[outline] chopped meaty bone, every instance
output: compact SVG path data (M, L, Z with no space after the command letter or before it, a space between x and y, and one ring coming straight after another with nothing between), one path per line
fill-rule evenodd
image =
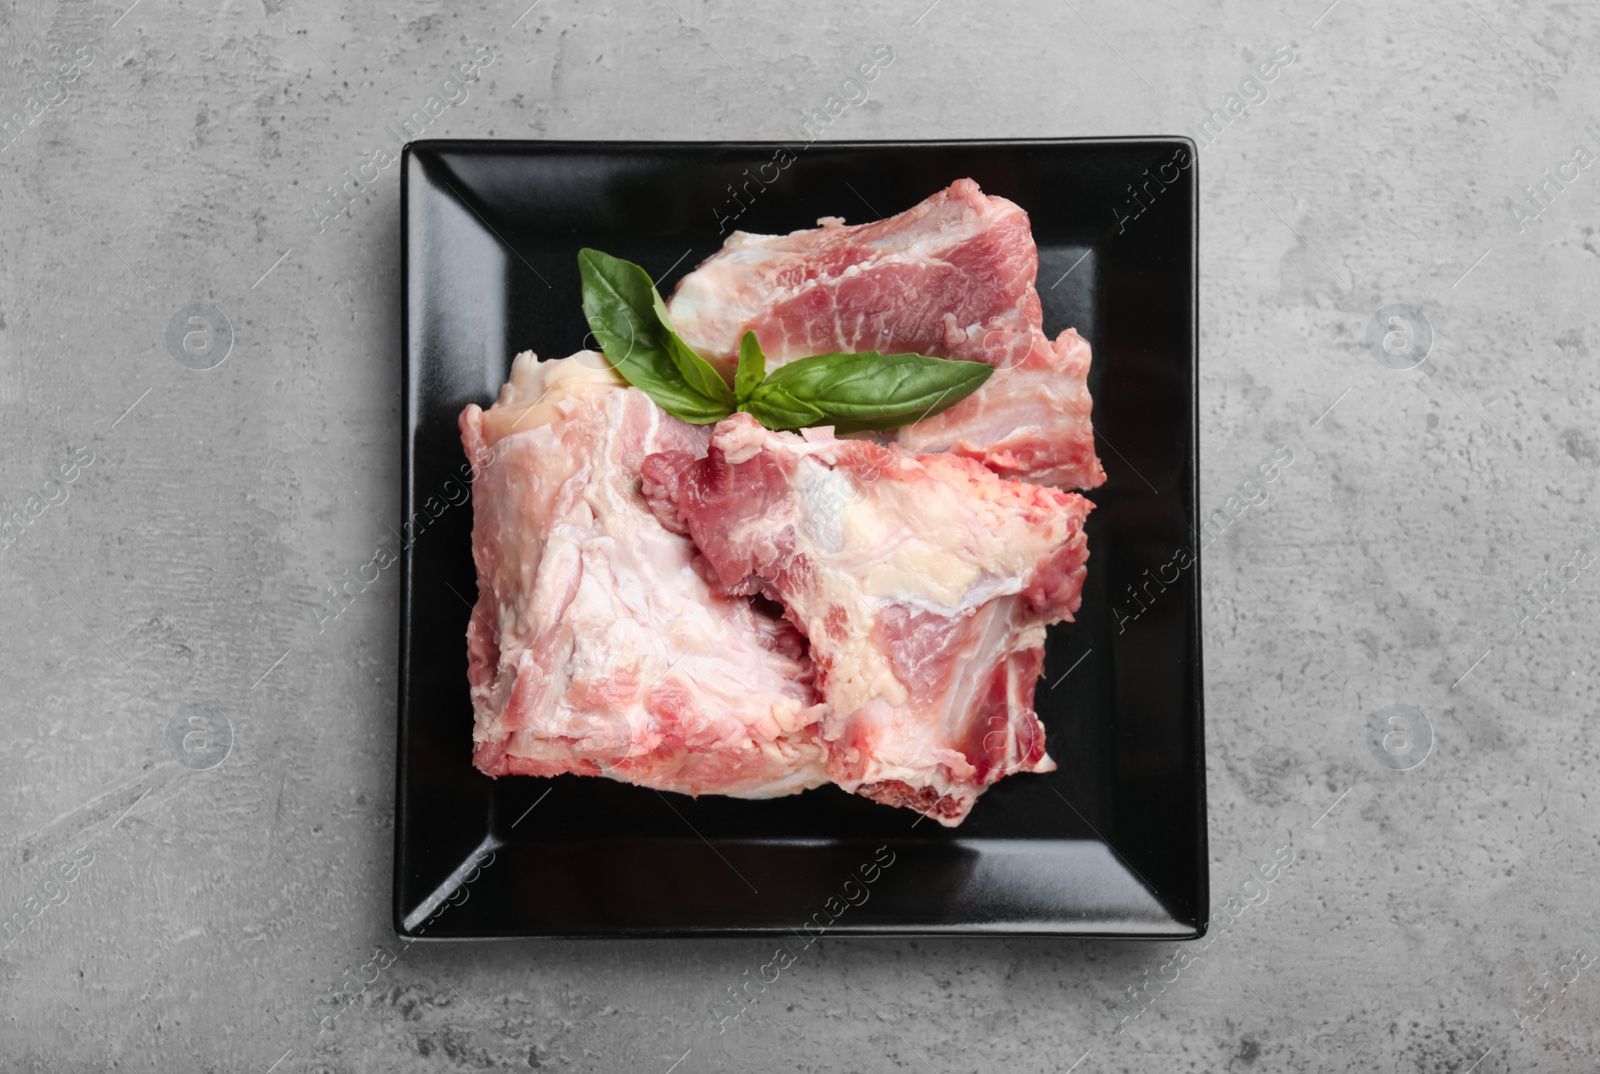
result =
M664 529L640 494L640 466L652 451L704 451L709 431L673 419L641 392L625 385L596 353L542 363L528 353L517 356L509 382L490 411L469 405L459 418L464 445L475 466L473 545L480 595L468 628L469 684L475 712L474 763L487 774L592 774L682 793L766 797L797 792L826 782L818 702L802 640L791 627L711 584L695 570L696 551L688 538Z
M718 423L704 459L689 451L662 452L644 461L644 490L668 524L689 532L730 593L762 593L784 605L788 618L808 637L818 688L828 708L824 732L830 777L847 790L958 825L985 788L1009 773L1053 770L1032 702L1047 626L1077 612L1088 554L1082 525L1092 505L1077 494L1000 478L973 460L946 454L918 456L863 440L838 440L825 428L798 435L767 430L740 412Z
M1069 327L1052 342L1043 332L1041 304L1035 286L1039 259L1026 212L1006 199L984 195L972 179L962 179L905 212L874 223L846 226L830 219L822 227L775 236L734 232L719 251L680 281L668 305L674 327L690 346L731 373L743 333L754 330L773 368L798 358L838 351L910 352L989 363L997 371L979 391L942 413L899 430L895 438L913 452L948 451L978 459L1000 474L1067 488L1094 488L1106 479L1095 449L1087 380L1090 346Z

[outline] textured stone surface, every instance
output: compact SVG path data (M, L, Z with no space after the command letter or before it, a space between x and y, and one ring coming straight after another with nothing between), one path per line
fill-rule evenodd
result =
M1159 5L1142 13L1102 0L1006 5L704 3L359 3L22 3L0 10L0 113L23 112L25 128L0 155L0 501L31 518L1 553L0 911L28 922L0 953L0 1065L9 1070L433 1070L528 1066L564 1071L927 1070L1594 1070L1600 1014L1600 937L1589 923L1600 865L1595 611L1600 572L1561 567L1595 544L1597 305L1599 168L1551 180L1542 216L1521 223L1510 206L1596 139L1600 15L1580 4L1457 4ZM1281 446L1295 460L1209 551L1204 582L1213 894L1221 908L1283 844L1297 856L1270 896L1178 969L1165 948L1132 943L825 941L721 1033L715 1004L768 954L762 942L416 946L405 952L326 1033L318 1023L388 935L397 599L391 572L318 636L322 587L365 563L398 514L397 168L319 233L324 194L481 47L495 60L429 133L493 137L781 138L879 43L897 60L828 131L837 139L1191 133L1235 92L1257 100L1202 149L1203 503L1215 511ZM168 322L195 302L223 312L234 336L226 362L202 373L173 359ZM1400 302L1431 323L1433 352L1419 369L1387 369L1366 342L1375 312ZM1368 749L1368 722L1390 703L1414 706L1434 738L1425 763L1400 771ZM209 769L170 743L219 716L232 728L227 760ZM1550 571L1549 606L1519 633L1519 593ZM1262 94L1241 82L1280 45L1294 57ZM1116 1032L1147 972L1154 1004ZM69 91L44 79L78 57Z

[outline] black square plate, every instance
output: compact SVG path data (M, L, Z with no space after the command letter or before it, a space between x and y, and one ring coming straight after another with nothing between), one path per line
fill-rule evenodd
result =
M1197 495L1196 362L1196 182L1192 143L1182 139L920 143L708 144L423 141L405 151L402 188L405 305L404 518L394 918L403 935L430 938L727 934L1066 934L1186 938L1201 934L1208 914L1198 566L1174 567L1176 552L1194 549ZM589 245L644 265L664 291L722 244L726 225L754 232L791 232L829 214L860 222L903 210L965 175L1028 210L1040 253L1039 288L1048 335L1074 325L1092 343L1094 414L1108 482L1092 494L1090 570L1078 623L1052 627L1037 703L1057 772L1005 778L956 830L827 787L769 802L669 795L597 778L486 778L472 767L464 634L476 588L456 417L465 405L494 399L518 350L562 358L585 345L576 252Z

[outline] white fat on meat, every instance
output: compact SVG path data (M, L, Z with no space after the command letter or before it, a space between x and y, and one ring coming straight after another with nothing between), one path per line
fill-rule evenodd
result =
M688 532L729 593L761 593L783 605L786 617L807 636L821 699L828 709L823 732L830 778L848 791L921 811L947 825L959 824L983 790L1010 772L1052 770L1032 703L1048 623L1070 618L1077 611L1088 553L1082 525L1092 505L1076 494L1000 478L973 460L945 454L917 456L867 441L835 439L825 428L800 435L765 430L745 413L718 423L707 452L665 451L644 463L644 491L669 523Z
M519 355L497 403L487 411L469 405L459 418L464 444L475 468L473 545L480 594L469 625L469 681L475 714L474 763L489 775L595 774L664 790L760 797L794 793L826 782L825 754L818 737L825 708L818 703L810 661L795 630L709 582L695 568L696 549L688 538L663 526L639 492L642 460L657 450L704 452L709 431L672 419L641 392L624 384L599 354L586 352L541 364L530 352Z
M692 348L731 375L744 333L754 331L773 369L798 358L840 351L910 352L987 363L997 370L975 393L948 409L889 435L914 452L952 452L979 460L1002 475L1065 488L1094 488L1106 479L1095 449L1089 388L1090 346L1071 328L1047 338L1036 284L1038 253L1027 212L1004 198L985 195L972 179L962 179L901 214L880 221L847 226L836 220L783 236L735 232L718 251L680 281L667 305L674 327Z

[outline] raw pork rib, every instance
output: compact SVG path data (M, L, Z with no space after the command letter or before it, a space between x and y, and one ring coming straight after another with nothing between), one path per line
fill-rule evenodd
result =
M668 416L640 391L625 387L597 353L540 363L527 351L516 358L510 380L489 412L469 405L459 418L463 441L475 469L473 542L480 596L468 628L469 682L475 711L474 764L488 775L598 774L664 790L760 797L794 793L826 782L818 703L802 641L788 624L758 613L746 598L730 597L695 572L693 543L663 527L639 492L644 457L655 451L703 453L709 433Z
M979 459L1000 474L1068 488L1094 488L1106 479L1095 451L1087 378L1090 348L1070 327L1051 342L1042 331L1042 308L1035 286L1038 257L1027 213L1007 199L985 196L972 179L963 179L902 214L875 223L847 226L830 217L818 228L776 237L735 232L720 251L679 282L668 306L675 329L691 347L731 372L744 331L754 330L773 367L801 357L839 351L912 352L988 363L998 369L982 389L945 412L898 431L897 442L915 452L949 451Z
M1054 770L1031 700L1042 665L1046 625L1076 613L1088 555L1082 525L1092 505L1081 496L999 477L974 460L948 454L915 456L865 440L835 439L827 428L796 434L770 431L740 412L717 424L704 459L684 450L651 455L644 463L644 491L666 525L686 529L730 592L763 594L784 604L787 617L807 635L823 702L829 776L845 789L888 804L911 807L951 827L961 822L983 789L1009 773Z

